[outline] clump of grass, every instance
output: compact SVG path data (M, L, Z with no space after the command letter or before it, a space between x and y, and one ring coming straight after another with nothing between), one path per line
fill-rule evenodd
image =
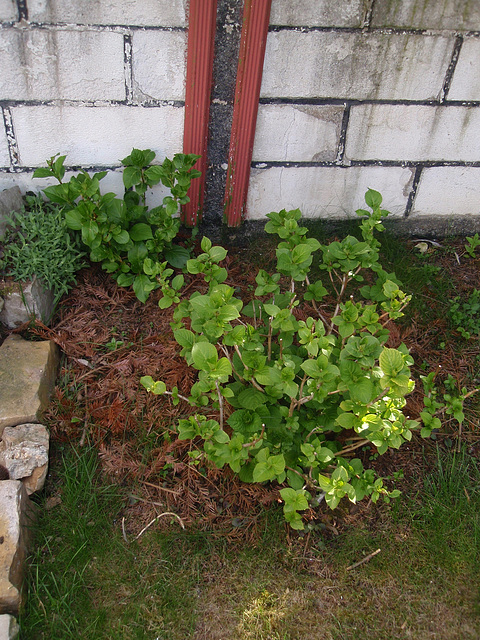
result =
M80 239L67 228L63 208L53 204L44 202L40 196L25 196L26 205L22 211L11 214L3 243L3 255L0 264L3 275L14 279L18 282L24 282L37 277L45 287L51 289L54 294L54 304L75 285L77 272L87 264L85 260L86 253L82 252Z
M88 450L80 452L66 451L60 461L60 471L50 479L50 499L62 500L56 507L42 512L37 531L37 550L31 558L27 604L20 618L23 639L106 639L223 640L308 640L315 638L374 640L441 638L445 640L474 640L480 636L479 608L480 464L466 453L439 452L435 466L427 470L421 491L371 515L377 517L328 541L315 532L288 542L279 509L264 513L264 533L255 546L230 546L227 541L204 532L149 529L137 542L125 543L120 529L126 501L118 489L101 481L96 453ZM364 564L348 569L379 547L381 552Z

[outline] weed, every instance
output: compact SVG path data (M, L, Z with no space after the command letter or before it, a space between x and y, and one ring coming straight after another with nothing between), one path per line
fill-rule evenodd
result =
M475 258L476 256L475 251L478 246L480 246L480 238L478 233L475 233L475 235L471 237L466 237L467 242L465 246L466 251L470 257Z
M467 340L473 336L480 337L480 290L474 289L466 300L458 296L450 300L450 306L448 312L453 327Z
M67 293L76 282L76 273L86 265L85 254L81 251L79 239L66 227L64 208L43 201L40 196L26 196L26 207L20 212L15 212L11 215L5 236L3 249L4 253L0 265L5 275L14 279L18 282L24 282L37 277L45 287L54 290L54 305L59 301L63 294Z

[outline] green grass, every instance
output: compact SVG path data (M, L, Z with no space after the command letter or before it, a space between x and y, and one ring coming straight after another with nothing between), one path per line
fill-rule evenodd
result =
M124 542L121 523L127 499L118 488L104 483L99 474L96 452L86 449L79 452L66 449L62 457L52 458L53 469L36 528L36 550L30 560L26 606L20 617L22 639L66 640L70 638L94 640L117 639L300 640L304 639L361 640L421 639L464 640L480 638L479 592L480 588L480 464L465 453L439 452L435 465L426 471L422 489L414 496L405 496L389 507L372 508L369 516L339 536L326 540L313 532L306 547L306 537L287 544L281 509L266 512L259 544L230 547L226 541L207 533L177 530L175 523L167 534L152 526L138 541ZM349 571L351 566L380 547L381 552L367 562Z

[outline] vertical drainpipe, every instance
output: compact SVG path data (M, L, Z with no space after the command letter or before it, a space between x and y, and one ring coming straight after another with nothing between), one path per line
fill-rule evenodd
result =
M185 154L193 153L201 156L194 167L202 172L201 177L193 180L189 192L190 202L182 207L182 222L188 226L195 226L200 220L203 208L207 163L207 150L208 126L213 65L217 4L217 0L190 0L189 7L189 19L187 49L185 110L183 150Z
M230 227L239 226L244 216L247 196L261 84L264 59L268 30L271 4L271 0L245 0L242 31L238 64L233 116L224 206L224 220Z

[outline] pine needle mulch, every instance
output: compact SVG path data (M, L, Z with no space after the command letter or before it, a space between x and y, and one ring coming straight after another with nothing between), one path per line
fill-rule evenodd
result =
M152 294L146 304L139 302L131 290L118 287L109 275L94 267L80 273L77 285L61 304L51 328L38 324L28 329L41 338L56 341L63 353L61 372L46 419L54 441L97 446L104 471L125 487L130 503L124 510L126 533L135 535L162 513L175 513L183 525L207 529L231 540L257 538L263 509L280 499L276 487L241 483L229 469L219 470L202 462L195 466L189 462L197 449L197 444L176 439L175 425L179 418L187 416L195 410L181 402L176 408L167 398L147 394L138 381L144 374L163 380L169 389L176 385L182 395L188 395L197 374L181 358L170 328L172 310L161 310L157 305L159 294ZM437 369L456 378L460 386L475 375L472 365L479 353L478 344L467 347L468 352L458 355L458 345L447 341L443 348L439 349L439 335L448 335L445 317L427 325L418 317L403 325L391 324L389 346L397 346L404 341L416 361L415 376ZM372 463L382 475L387 475L400 466L409 478L421 477L423 443L414 441ZM239 296L245 299L254 288L257 269L252 267L248 251L229 252L225 265L229 272L228 284L235 287ZM337 532L338 516L346 524L359 517L368 519L368 505L333 514L322 505L308 516L323 523L327 530ZM470 287L476 273L468 274L448 256L444 267L462 290ZM418 382L416 391L409 397L407 411L412 418L417 417L422 408L420 386ZM189 286L189 293L205 286L199 277L194 277ZM172 518L160 518L155 526L168 526ZM267 249L263 260L271 260L271 251Z
M189 367L180 355L170 327L173 309L161 310L158 306L158 295L152 294L146 304L141 303L130 289L120 288L109 275L94 267L80 273L77 285L63 301L51 328L38 323L28 330L41 338L53 340L61 348L63 355L59 378L46 418L53 441L97 446L104 472L128 489L129 506L125 511L127 533L134 536L149 522L163 511L176 513L184 525L213 530L232 539L256 538L260 513L264 508L279 499L278 490L271 487L241 483L231 471L201 464L194 466L189 463L197 444L177 440L174 427L178 421L196 410L181 402L176 408L168 398L148 394L139 383L144 374L164 381L169 389L177 385L180 394L188 396L197 372ZM230 275L229 285L233 274L240 292L254 282L255 274L232 258L227 258ZM190 293L205 286L200 277L189 284ZM169 518L160 519L157 526L168 526Z

